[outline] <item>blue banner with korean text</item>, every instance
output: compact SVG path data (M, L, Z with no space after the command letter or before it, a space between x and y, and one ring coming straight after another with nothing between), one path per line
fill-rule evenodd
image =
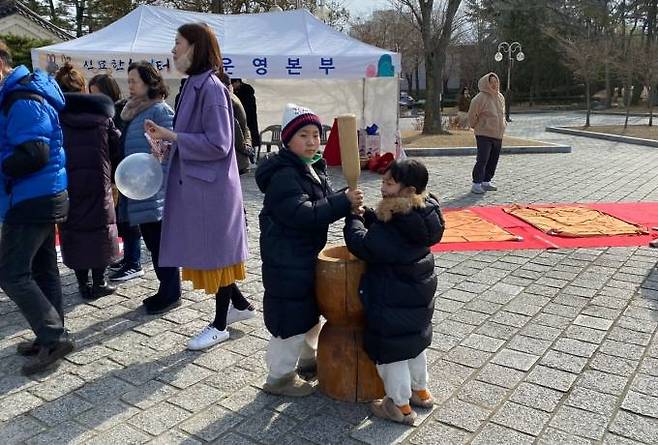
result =
M394 54L377 57L367 56L363 58L351 56L343 57L328 55L290 55L286 56L276 55L233 56L229 54L223 56L224 70L232 77L274 79L353 79L375 77L394 77L399 71L399 56ZM153 64L165 78L180 78L181 76L175 69L171 55L154 56L154 55L104 56L95 57L91 55L80 56L61 54L40 54L38 66L51 72L68 61L90 75L105 73L111 74L116 77L127 77L127 69L131 62L145 60Z

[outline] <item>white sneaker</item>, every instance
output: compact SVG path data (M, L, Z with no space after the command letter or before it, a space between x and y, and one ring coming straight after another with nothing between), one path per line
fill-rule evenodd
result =
M188 342L188 349L194 351L206 349L229 339L229 333L227 330L221 331L211 325L208 325L196 336Z
M482 183L473 183L471 190L472 193L477 194L483 194L485 193L485 189L483 187Z
M496 185L492 182L483 182L482 184L482 188L486 191L497 191L498 189Z
M256 316L256 311L247 309L243 310L238 310L231 304L230 304L227 315L227 325L229 325L241 321L253 318Z

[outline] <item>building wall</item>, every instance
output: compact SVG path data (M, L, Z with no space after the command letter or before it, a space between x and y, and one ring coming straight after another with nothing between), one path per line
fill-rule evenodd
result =
M457 58L450 60L447 66L448 74L448 82L447 86L448 90L455 90L459 89L461 85L460 66L459 60ZM418 71L419 75L419 86L420 90L426 90L426 75L425 64L421 63ZM408 84L403 73L400 82L400 87L402 91L408 91ZM415 88L416 82L415 77L412 82L412 92Z
M58 36L34 22L18 14L13 14L13 15L1 18L0 19L0 34L11 34L16 36L51 40L55 43L62 42L62 39Z

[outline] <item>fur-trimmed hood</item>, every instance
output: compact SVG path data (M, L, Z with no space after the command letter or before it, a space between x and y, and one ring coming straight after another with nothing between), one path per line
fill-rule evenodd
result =
M383 198L379 203L375 211L378 219L383 222L388 222L392 219L394 214L408 214L412 209L417 208L421 209L426 207L425 200L428 196L427 194L415 194L409 197L403 197Z
M64 94L66 104L61 113L66 113L79 114L86 113L99 115L105 118L114 118L115 110L114 104L109 97L102 94L68 93Z
M444 223L440 210L438 199L431 194L424 193L405 197L385 198L380 201L375 211L378 221L394 225L411 244L431 246L439 242L443 233Z

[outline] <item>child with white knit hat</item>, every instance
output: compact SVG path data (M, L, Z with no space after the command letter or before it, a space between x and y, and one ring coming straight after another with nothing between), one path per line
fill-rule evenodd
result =
M280 152L260 163L256 172L256 182L265 195L263 208L259 216L263 284L265 289L263 308L266 327L272 336L269 343L266 358L268 377L263 389L272 394L299 397L310 395L314 388L296 374L297 366L306 370L314 369L319 327L319 312L315 297L315 269L317 256L326 244L329 225L345 216L363 204L363 193L359 190L333 191L327 177L326 164L319 151L322 127L319 117L310 109L289 103L284 110L281 137L284 147Z

